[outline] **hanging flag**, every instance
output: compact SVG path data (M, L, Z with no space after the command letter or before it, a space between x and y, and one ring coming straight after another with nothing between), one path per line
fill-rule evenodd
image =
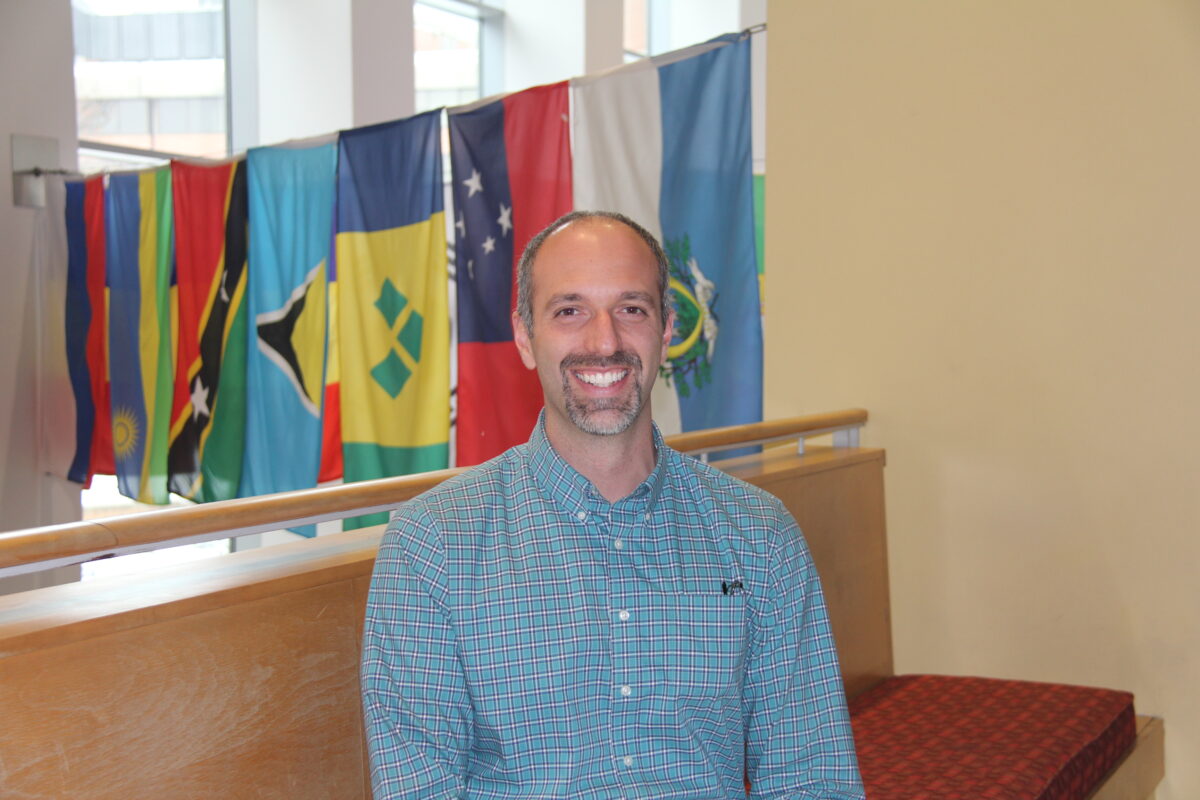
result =
M397 121L341 132L339 149L336 239L341 412L345 481L356 481L444 468L448 461L449 418L448 273L444 222L439 110ZM386 514L346 521L346 527L382 523Z
M511 314L516 302L516 265L527 242L544 227L572 208L568 84L564 82L522 91L495 101L448 110L454 199L458 354L456 466L478 464L527 439L544 401L537 375L523 366L513 340Z
M68 474L69 480L89 485L93 474L114 474L107 360L108 319L105 279L104 178L99 176L81 182L73 181L66 184L65 215L68 249L68 271L65 316L66 352L76 410L75 423L75 452Z
M109 304L109 360L111 375L112 436L118 485L122 494L145 503L168 503L167 456L173 385L173 341L176 321L172 303L173 273L171 169L165 167L134 174L110 175L105 208Z
M56 174L44 177L45 203L35 214L31 255L31 271L35 285L38 322L35 379L35 415L38 444L38 472L69 479L73 474L77 439L77 423L84 415L90 433L91 418L87 408L77 412L74 389L76 382L68 355L68 333L71 323L66 316L69 291L70 263L67 237L68 192L64 179ZM77 208L82 215L82 186L79 185Z
M84 220L87 256L86 273L86 288L92 314L85 347L95 415L90 460L89 474L115 475L115 458L112 435L111 384L109 365L109 291L107 287L107 251L105 211L105 176L96 176L85 181L84 198Z
M344 464L341 433L340 370L338 339L338 316L339 302L336 255L331 253L327 293L327 325L325 375L321 427L321 453L318 483L323 484L341 481L344 476Z
M89 485L91 476L91 458L96 412L92 389L92 378L87 356L88 333L93 324L103 325L103 314L93 309L88 291L87 275L88 257L85 206L87 185L80 180L66 183L65 216L68 244L68 271L65 304L65 349L75 405L75 451L68 473L69 480Z
M675 335L652 397L655 417L664 433L755 422L762 418L762 338L755 250L750 115L750 41L746 35L730 34L697 46L571 82L575 208L621 211L658 235L668 256L676 316Z
M168 462L170 490L201 503L237 497L241 472L245 421L246 312L244 304L247 252L247 209L245 161L207 166L176 161L171 164L176 246L176 277L179 317Z
M251 343L247 373L248 401L241 494L245 496L309 488L317 484L321 442L322 393L327 331L326 288L333 220L336 151L334 142L311 147L261 147L248 152L250 220L250 266L248 299Z

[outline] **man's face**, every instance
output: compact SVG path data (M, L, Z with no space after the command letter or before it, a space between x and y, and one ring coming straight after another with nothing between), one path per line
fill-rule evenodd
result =
M513 318L516 343L525 366L537 369L544 392L547 412L589 434L608 435L623 433L641 416L649 419L648 397L671 338L671 319L660 320L660 299L655 258L639 236L620 222L595 218L574 221L549 237L543 244L532 267L533 331L526 331L517 314Z

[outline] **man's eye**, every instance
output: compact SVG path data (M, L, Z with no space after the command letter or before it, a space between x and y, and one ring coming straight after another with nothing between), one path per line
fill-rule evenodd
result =
M631 306L624 309L625 313L633 315L645 315L648 313L644 308L636 306Z
M578 309L571 307L566 307L558 309L554 312L554 316L558 317L563 316L572 316L578 314Z

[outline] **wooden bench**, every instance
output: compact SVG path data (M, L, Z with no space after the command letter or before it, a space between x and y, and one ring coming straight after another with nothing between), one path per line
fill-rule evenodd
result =
M216 558L131 579L117 578L52 587L0 599L0 796L30 798L174 797L369 798L357 678L361 622L371 569L381 531L378 527ZM803 456L786 447L721 463L725 469L778 495L801 522L824 584L848 693L854 697L893 673L883 490L884 452L854 447L810 447ZM1103 800L1148 797L1162 775L1162 723L1142 717L1136 746L1095 795Z

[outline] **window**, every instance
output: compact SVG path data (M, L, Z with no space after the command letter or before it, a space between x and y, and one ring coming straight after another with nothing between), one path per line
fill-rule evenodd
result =
M649 21L647 5L647 0L624 0L624 33L623 37L624 59L627 63L650 56L649 35Z
M415 109L419 112L445 106L459 105L480 98L486 92L483 77L485 20L496 18L500 12L482 4L452 0L428 0L413 3L414 33Z
M79 139L104 145L219 159L228 155L224 0L72 0L75 37L75 74Z
M660 54L702 42L719 35L739 30L739 0L624 0L624 46L626 62Z

